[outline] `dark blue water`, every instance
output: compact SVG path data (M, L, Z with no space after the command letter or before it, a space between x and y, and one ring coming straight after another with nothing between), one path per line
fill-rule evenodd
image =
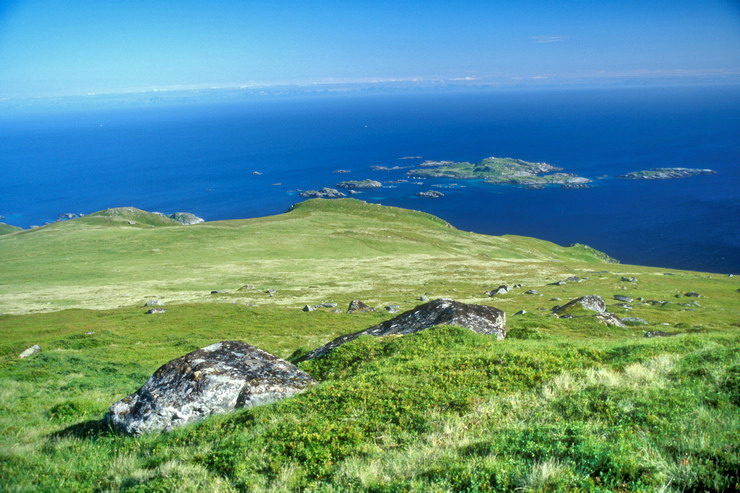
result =
M615 175L646 168L684 166L716 169L718 174L677 180L651 181L600 180L588 190L529 190L471 182L465 188L445 190L445 199L420 199L413 194L443 180L429 180L425 187L408 184L366 192L357 198L431 212L462 229L485 233L535 236L561 244L586 243L625 262L718 272L740 272L740 88L709 88L633 89L549 92L487 92L320 96L244 101L227 104L167 106L26 115L0 116L0 212L8 223L26 227L55 219L60 213L94 211L118 205L165 212L190 211L210 220L278 214L300 199L293 190L330 186L341 180L370 178L386 181L402 178L403 172L373 172L370 165L409 165L400 156L421 155L425 158L475 161L491 155L549 162L582 176ZM337 168L353 169L352 175L331 174Z

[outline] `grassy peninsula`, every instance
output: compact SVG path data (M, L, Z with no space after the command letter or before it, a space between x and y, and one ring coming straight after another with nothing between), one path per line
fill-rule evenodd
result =
M740 301L736 279L721 275L620 264L585 245L563 247L537 239L514 236L487 236L464 232L431 215L347 199L314 199L296 205L290 212L270 217L179 226L135 209L119 209L0 237L0 394L0 489L7 491L590 491L730 491L738 487L738 325ZM381 307L394 303L406 310L418 305L420 295L494 306L507 312L508 337L501 341L456 327L440 327L404 337L361 337L320 358L298 364L321 383L304 393L274 404L215 417L169 432L130 437L110 431L100 419L110 404L140 387L160 365L189 351L223 340L241 340L292 361L337 336L360 330L393 317ZM607 326L590 317L568 319L551 316L551 307L588 294L601 296L616 316L640 318L645 324L622 327ZM303 305L333 301L343 308L356 298L380 310L349 315L325 309L303 312ZM166 313L147 316L144 304L151 297L163 301ZM484 293L502 284L523 286L491 298ZM17 354L36 343L41 353L21 360ZM653 330L676 335L645 338ZM615 295L633 298L631 304L615 300Z

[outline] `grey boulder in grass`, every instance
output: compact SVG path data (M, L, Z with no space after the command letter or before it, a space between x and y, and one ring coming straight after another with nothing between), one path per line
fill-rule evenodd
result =
M506 314L501 310L488 306L462 303L450 300L438 299L418 306L380 324L358 332L342 336L312 351L301 359L308 360L327 354L339 346L363 335L379 336L396 335L405 335L417 332L439 325L450 325L459 326L481 334L494 335L499 339L504 339L506 335Z
M238 408L244 408L274 402L301 392L315 382L312 377L288 362L253 346L237 341L226 341L207 346L173 360L160 367L138 391L122 399L111 406L105 420L121 432L135 435L156 431L164 431L193 422L214 414L222 414Z

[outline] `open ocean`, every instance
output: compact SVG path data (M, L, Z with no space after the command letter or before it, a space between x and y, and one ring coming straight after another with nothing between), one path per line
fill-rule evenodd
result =
M426 159L476 161L489 156L520 158L529 161L544 161L585 177L610 175L590 188L533 190L456 180L466 188L441 189L447 196L440 199L417 198L415 193L452 180L427 180L425 187L404 183L355 196L368 201L421 210L440 216L460 229L484 233L534 236L561 244L585 243L627 263L727 273L740 273L740 87L640 88L606 90L423 92L248 98L234 103L163 105L67 112L0 115L0 212L6 222L24 227L55 220L62 213L88 213L111 207L128 206L168 213L188 210L208 220L254 217L281 213L301 199L294 190L332 186L340 180L370 178L385 182L402 178L405 171L371 171L370 165L407 166L420 161L397 159L403 156L422 156ZM616 175L656 167L714 168L718 174L673 180L645 181L617 180ZM352 170L352 174L331 174L339 168Z

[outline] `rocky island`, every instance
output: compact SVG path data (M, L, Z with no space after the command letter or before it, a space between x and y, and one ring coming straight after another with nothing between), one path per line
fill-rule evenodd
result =
M360 189L379 188L383 186L379 181L368 179L363 180L354 180L344 181L337 183L336 187L352 190Z
M569 173L557 172L563 170L547 163L535 163L518 159L508 158L489 157L476 163L443 161L426 161L419 166L423 167L410 170L407 175L411 177L438 177L460 179L481 179L488 183L497 184L508 184L524 186L530 188L539 188L549 185L559 185L569 188L580 188L586 186L592 180Z
M319 190L310 190L300 191L299 194L301 197L308 198L338 198L345 197L346 194L336 189L331 188L327 187L324 187Z
M674 168L654 168L646 170L631 172L618 177L622 179L643 180L650 180L673 179L690 177L699 175L714 174L717 172L710 169L684 168L676 167Z
M445 196L444 193L435 190L432 190L428 191L420 192L416 193L416 196L420 197L431 198L441 198Z

